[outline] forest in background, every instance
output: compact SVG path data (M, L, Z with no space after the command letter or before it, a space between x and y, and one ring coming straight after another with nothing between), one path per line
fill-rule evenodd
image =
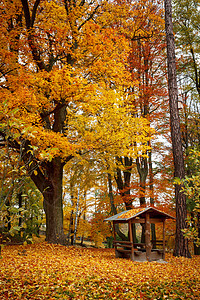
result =
M102 222L105 218L124 210L140 206L153 205L170 214L175 215L175 205L174 184L182 184L187 197L188 227L184 233L194 244L194 253L199 254L200 223L199 208L199 99L200 93L199 50L199 1L182 0L173 2L173 19L176 47L178 89L179 93L178 102L186 175L184 179L174 178L173 158L170 131L170 115L168 99L166 38L165 33L164 8L162 1L68 1L35 1L17 0L11 1L1 1L0 28L0 93L1 97L0 110L0 178L1 182L0 201L0 221L1 231L10 235L21 241L31 241L32 234L38 235L41 229L45 230L47 241L55 243L74 243L77 235L83 244L84 238L89 238L98 246L112 235L112 227ZM170 248L174 248L175 230L174 223L169 223L166 233ZM119 230L119 235L124 233Z

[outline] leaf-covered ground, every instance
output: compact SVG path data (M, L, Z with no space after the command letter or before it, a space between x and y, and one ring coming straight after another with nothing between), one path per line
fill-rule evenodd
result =
M195 256L191 259L181 258L175 258L167 254L167 264L155 263L137 263L129 260L116 258L112 249L100 249L67 247L58 245L51 245L44 243L40 244L15 246L5 246L2 250L2 257L0 260L0 299L18 300L19 299L53 299L104 299L109 300L117 299L121 300L136 299L188 299L200 299L200 257Z

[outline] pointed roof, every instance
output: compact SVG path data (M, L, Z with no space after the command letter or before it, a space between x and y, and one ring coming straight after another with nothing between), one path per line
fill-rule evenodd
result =
M144 218L146 213L149 212L151 218L171 219L175 219L175 218L166 213L159 210L153 207L149 207L147 208L136 208L122 212L110 217L105 219L104 221L127 221L131 219L140 218Z

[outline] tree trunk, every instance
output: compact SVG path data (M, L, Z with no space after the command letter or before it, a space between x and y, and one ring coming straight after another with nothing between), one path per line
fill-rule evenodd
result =
M117 210L115 205L114 202L113 192L112 185L112 178L110 173L106 174L108 175L108 194L110 201L111 209L111 213L115 215L116 213L117 215Z
M6 228L8 232L11 230L11 217L10 210L9 210L11 205L10 204L10 196L7 200L6 204L7 208L6 211L7 209L6 220Z
M178 112L178 92L176 74L175 49L175 45L173 32L172 17L172 11L171 0L165 0L165 24L167 47L168 73L169 105L170 103L170 119L171 131L172 145L174 164L174 176L183 179L185 175L184 168L184 162L181 137L180 122ZM186 228L186 219L187 215L186 204L186 197L181 190L182 186L176 184L175 187L176 211L176 234L174 254L176 256L180 256L191 257L189 252L188 245L188 240L184 238L182 230Z
M140 190L139 194L140 202L140 206L146 206L145 192L146 190L146 181L148 173L148 169L147 158L143 158L137 158L136 160L136 164L139 176L140 184Z
M75 245L76 241L76 236L78 224L79 222L78 223L79 215L79 197L80 187L80 183L79 185L78 192L77 196L76 207L75 222L74 229L73 244Z
M22 208L22 193L21 191L18 195L18 201L19 209ZM19 228L21 226L22 222L21 210L20 212L19 210L19 223L18 221Z
M43 195L44 200L43 204L46 216L46 240L51 243L66 244L66 238L64 234L63 225L63 190L62 192L63 184L63 165L73 157L69 156L63 163L61 157L56 157L49 161L42 163L39 168L37 161L32 154L28 150L30 145L25 145L23 159L27 170L29 175L37 187Z
M115 204L114 205L114 200L112 186L112 178L110 173L108 173L108 192L110 193L108 193L110 201L111 207L111 213L115 215L117 214L117 210ZM116 234L117 233L119 237L123 240L127 240L127 237L121 232L119 228L119 224L117 222L115 225Z
M150 196L150 205L153 206L154 206L155 201L154 198L154 179L153 175L152 158L152 150L148 151L149 165L149 180ZM151 223L151 230L152 241L152 246L155 250L156 246L156 233L155 224L153 223ZM149 141L149 146L151 146L150 142Z
M123 165L125 169L123 172L124 181L122 177L122 172L119 167L118 169L117 167L115 178L120 195L122 198L126 208L126 210L132 209L132 199L130 193L130 184L132 165L132 158L125 157L123 160L122 157L116 157L117 161Z
M150 202L151 206L154 206L154 179L153 171L152 162L152 150L149 150L148 153L149 165L148 163L149 167L149 181L150 197ZM149 141L148 145L151 147L151 143Z
M65 244L66 241L63 229L63 209L62 188L63 170L63 166L60 158L55 158L50 162L48 162L48 186L44 189L43 193L44 199L44 208L46 216L46 240L51 243L56 243Z
M63 170L64 162L61 161L61 157L56 157L47 162L42 162L39 166L36 158L31 154L32 150L29 145L29 141L27 140L24 146L24 152L23 159L30 176L43 195L44 199L44 208L46 216L46 239L48 242L66 244L63 228L63 199L62 190ZM28 0L21 0L23 14L27 31L27 39L33 60L40 71L51 71L53 66L52 57L50 57L45 62L42 58L42 53L37 40L37 36L35 33L34 23L37 17L37 10L40 4L40 0L35 1L33 9ZM52 113L53 126L50 127L49 113L41 113L40 115L43 121L44 127L45 129L50 130L54 133L63 133L66 125L66 110L67 104L64 99L60 102L56 102ZM70 154L69 161L72 157ZM66 163L69 160L65 160Z

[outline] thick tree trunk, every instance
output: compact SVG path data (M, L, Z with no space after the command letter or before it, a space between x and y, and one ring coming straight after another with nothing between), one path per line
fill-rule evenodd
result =
M171 0L165 0L165 24L167 47L168 71L169 102L170 106L170 113L171 133L173 154L174 164L174 176L183 179L185 175L184 168L184 162L181 137L180 122L178 112L178 92L176 76L175 48L172 20L172 11ZM176 256L180 256L191 257L188 248L188 240L184 238L182 230L186 228L186 219L187 215L186 204L186 197L182 191L181 193L181 185L176 184L175 187L176 211L176 236L174 254Z
M30 150L29 143L27 140L24 145L23 160L28 173L31 178L37 187L43 195L44 201L44 208L46 216L46 240L51 243L55 243L66 244L66 240L63 229L63 190L62 192L63 184L63 168L65 163L66 163L73 158L70 154L63 163L61 157L55 157L50 161L44 162L39 166L36 159Z
M46 216L46 239L48 242L55 243L65 244L66 242L65 236L63 230L63 207L62 190L63 170L63 166L60 158L54 158L52 161L48 163L48 180L49 184L46 188L43 193L44 199L44 208Z
M55 243L66 244L66 238L64 234L63 227L63 190L62 192L63 184L63 170L64 164L68 161L72 159L71 154L63 163L61 157L55 157L50 161L44 162L39 166L36 159L29 150L29 144L27 141L24 146L23 160L29 175L37 187L43 195L44 201L44 208L46 216L46 240L51 243Z

